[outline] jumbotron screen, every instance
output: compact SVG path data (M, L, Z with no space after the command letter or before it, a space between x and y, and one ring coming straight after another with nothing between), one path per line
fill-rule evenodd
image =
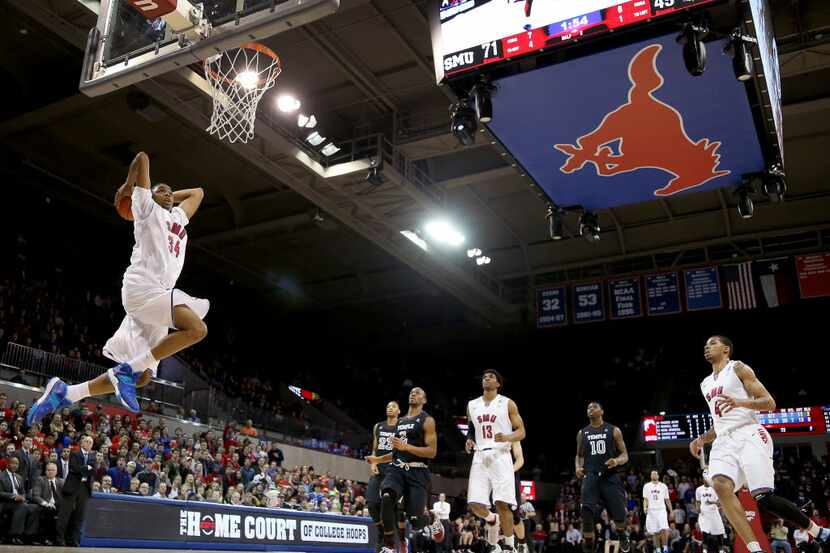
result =
M440 38L433 37L434 56L443 63L437 69L439 82L445 77L457 75L478 67L540 51L567 43L603 34L690 8L715 3L721 0L440 0L438 7Z
M653 415L644 417L641 426L644 441L648 443L674 442L679 441L689 442L712 428L712 416L708 413L700 412L697 413ZM771 412L757 412L759 422L772 434L803 436L824 434L830 431L828 411L827 407L814 406L779 409Z

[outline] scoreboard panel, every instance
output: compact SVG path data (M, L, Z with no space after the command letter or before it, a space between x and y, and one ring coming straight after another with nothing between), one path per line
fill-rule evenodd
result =
M437 61L438 82L444 78L460 75L477 68L502 61L516 58L583 39L591 38L688 9L715 3L722 0L441 0L431 8L438 11L437 37L433 37L434 56Z

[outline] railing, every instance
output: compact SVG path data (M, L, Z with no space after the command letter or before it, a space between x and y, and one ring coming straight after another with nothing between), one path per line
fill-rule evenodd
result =
M186 362L178 358L174 360L178 366L175 374L182 379L181 383L157 378L139 391L139 401L154 401L164 414L184 416L192 409L206 422L221 427L229 420L253 420L256 427L283 435L286 442L304 447L325 450L334 449L336 444L346 445L354 451L367 447L369 440L369 431L339 430L335 422L318 413L315 418L317 424L291 416L278 415L250 404L245 398L229 396L194 371ZM56 376L69 383L76 383L93 379L106 371L107 367L13 343L8 343L2 357L2 363L11 369L25 372L38 380L33 385L44 385L49 378Z
M50 378L56 376L69 383L77 383L93 379L105 372L108 367L14 343L8 343L2 357L2 364L24 370L38 380L38 384L43 385ZM154 401L159 408L166 412L174 413L185 407L186 396L184 386L180 383L157 378L139 391L139 401Z

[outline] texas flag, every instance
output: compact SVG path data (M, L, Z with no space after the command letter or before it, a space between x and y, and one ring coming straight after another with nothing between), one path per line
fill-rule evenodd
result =
M768 307L776 307L781 305L793 303L797 297L794 262L792 258L786 257L760 260L753 263L753 275L756 282L756 292L760 305Z

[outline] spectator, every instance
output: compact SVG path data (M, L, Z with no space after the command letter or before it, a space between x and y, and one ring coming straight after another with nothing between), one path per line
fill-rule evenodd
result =
M682 527L686 520L686 514L685 509L681 508L680 503L675 503L674 508L671 512L671 519L678 527Z
M80 450L71 454L70 459L69 473L64 483L61 507L58 514L56 544L61 547L65 546L67 537L69 545L76 546L80 544L80 530L82 526L86 503L91 494L94 470L93 464L95 457L92 451L93 439L87 435L80 439ZM70 520L73 524L69 526Z
M125 457L119 457L115 467L110 468L107 474L110 476L112 485L116 490L122 492L129 489L131 477L126 467L127 463Z
M566 542L570 545L570 549L575 552L578 551L580 545L583 541L583 538L581 532L575 528L573 524L569 524L566 534Z
M258 434L256 428L254 428L252 419L248 419L245 424L239 431L239 433L245 436L255 438Z
M783 523L783 519L779 519L774 522L770 531L770 546L773 553L783 549L784 553L792 553L792 548L788 540L788 528Z
M39 507L39 521L40 535L44 537L43 545L52 545L55 538L57 517L58 511L61 505L62 497L63 479L57 478L57 465L53 462L48 462L45 469L45 476L39 478L33 487L32 494L32 502Z
M31 543L35 541L38 519L38 509L36 505L26 503L25 490L23 486L23 481L18 474L20 462L17 457L10 457L7 461L6 469L0 474L0 499L2 506L0 513L9 515L11 519L7 535L10 544L20 546L27 542Z

